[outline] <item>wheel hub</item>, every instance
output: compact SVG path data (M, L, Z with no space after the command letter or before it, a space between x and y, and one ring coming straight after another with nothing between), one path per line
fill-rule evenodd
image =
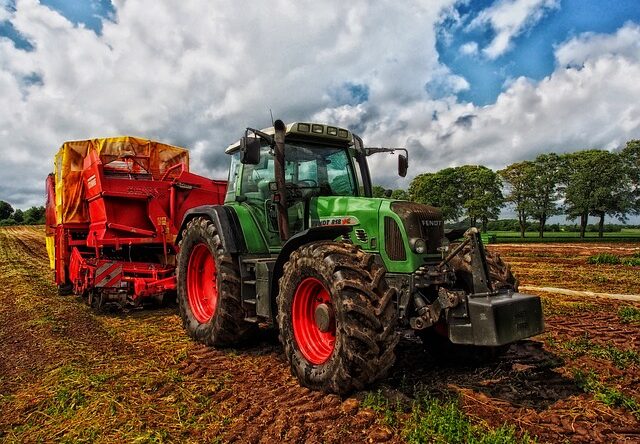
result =
M328 304L322 303L316 307L314 315L315 321L317 326L320 331L324 333L329 332L332 328L335 322L335 316L334 311Z
M291 313L294 337L301 353L311 364L320 365L328 361L333 353L336 339L336 327L334 311L331 302L331 295L322 283L317 278L307 277L299 283L293 298Z

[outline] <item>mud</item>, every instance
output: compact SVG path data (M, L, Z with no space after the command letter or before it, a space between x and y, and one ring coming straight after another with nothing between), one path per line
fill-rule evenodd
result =
M591 352L597 347L640 353L640 325L623 323L617 311L626 304L640 309L640 304L543 294L547 331L536 339L519 342L493 363L479 366L449 365L435 360L416 337L403 338L397 350L397 361L389 376L367 391L356 393L346 399L309 390L300 386L290 373L275 331L262 330L253 343L242 349L218 350L195 344L185 336L174 308L96 315L76 297L58 297L50 280L42 231L24 228L0 229L0 441L13 442L72 440L99 442L163 441L170 442L403 442L413 400L423 391L437 397L458 396L463 410L474 423L495 427L512 423L520 435L537 436L538 442L640 442L640 424L637 414L622 406L610 406L577 384L576 371L592 372L597 381L640 404L640 367L635 361L620 367L611 358ZM580 273L595 273L585 257L605 249L631 255L636 245L561 246L529 245L496 247L523 282L538 286L546 278L552 286L625 293L637 292L638 271L621 267L605 268L612 285L580 280ZM378 392L399 408L396 424L385 423L383 414L362 406L368 393ZM74 404L61 395L80 392ZM589 345L577 351L566 345L574 342ZM560 270L560 279L550 276Z

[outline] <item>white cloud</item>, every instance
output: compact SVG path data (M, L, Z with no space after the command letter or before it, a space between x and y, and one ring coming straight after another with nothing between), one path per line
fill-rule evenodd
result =
M409 179L397 179L393 156L379 155L371 158L371 170L376 182L391 186L406 186L412 175L452 165L479 163L495 168L551 150L559 152L590 147L614 147L640 135L640 62L638 25L628 24L613 35L581 35L556 48L556 70L538 83L521 77L510 82L494 104L480 107L458 101L454 94L470 85L437 61L435 26L441 20L440 11L452 2L398 4L389 0L372 5L365 1L319 5L309 0L247 5L229 0L177 2L147 0L114 2L115 22L105 22L101 36L72 23L34 0L20 0L9 17L14 27L35 46L31 53L16 48L10 40L0 38L0 95L6 105L0 115L0 151L4 163L0 175L0 198L22 206L43 203L43 180L51 168L53 154L64 140L128 134L152 138L193 148L193 169L215 178L226 178L227 161L222 150L240 136L245 126L261 127L270 124L269 108L284 121L315 119L352 128L372 146L408 146L411 164ZM333 92L347 84L368 86L368 100L363 103L340 103ZM429 93L434 86L440 93Z
M424 3L417 0L401 5L389 0L372 5L364 0L348 3L280 0L274 3L194 0L187 2L114 0L114 22L104 21L101 35L74 25L58 13L32 0L17 0L14 13L2 8L16 30L34 46L33 52L17 49L10 40L0 37L0 92L6 105L0 117L0 141L4 164L0 179L0 199L16 201L18 189L40 190L56 149L65 140L124 134L140 135L192 147L199 161L192 164L198 172L224 178L228 160L222 153L227 144L240 136L245 126L264 127L270 122L269 109L284 120L305 119L323 108L340 105L329 92L348 83L367 85L370 102L379 104L427 99L425 85L436 77L453 89L468 87L464 80L440 66L435 46L434 24L439 20L439 10L452 4L453 0ZM33 204L41 201L41 192L20 204Z
M464 44L460 46L459 51L464 55L474 55L478 53L478 45L476 42L472 41Z
M562 67L571 66L580 66L590 59L602 56L620 56L628 58L632 60L640 60L640 25L630 22L612 34L603 34L585 33L569 40L556 49L555 55L557 63Z
M452 99L436 101L420 101L384 110L384 117L377 120L375 126L366 126L366 142L381 141L390 145L406 145L412 148L412 168L416 173L427 170L432 171L451 165L482 164L497 169L515 161L533 158L541 152L567 152L588 148L612 149L624 145L627 140L640 138L640 53L637 49L640 27L634 24L628 24L612 35L582 35L555 49L558 65L553 73L538 82L522 77L513 80L499 96L494 104L482 106L458 102ZM394 167L390 161L376 160L379 173ZM565 67L567 61L579 61L579 66ZM331 116L353 124L348 118L339 114ZM367 115L360 110L358 115ZM429 118L435 113L437 118Z
M476 18L470 23L469 27L490 26L495 32L495 36L489 45L483 49L483 53L490 59L494 59L509 51L513 39L524 32L535 24L550 10L560 7L560 0L501 0L480 12Z

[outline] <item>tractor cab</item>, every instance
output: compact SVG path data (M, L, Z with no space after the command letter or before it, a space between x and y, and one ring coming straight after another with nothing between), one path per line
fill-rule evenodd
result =
M232 158L225 204L243 203L250 208L250 212L264 232L267 243L272 247L279 247L290 237L310 227L313 222L309 216L313 198L328 197L371 197L372 186L366 160L367 152L363 147L361 139L345 129L326 125L296 122L283 127L284 137L282 174L276 174L278 159L274 139L276 131L273 127L259 131L248 129L254 137L246 136L226 149ZM279 211L287 234L283 237L279 225ZM278 177L282 177L283 189L279 190Z

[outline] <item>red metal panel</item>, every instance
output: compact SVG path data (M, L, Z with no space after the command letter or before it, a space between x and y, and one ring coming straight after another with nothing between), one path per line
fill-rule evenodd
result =
M60 284L66 283L70 275L78 290L84 291L93 288L126 290L134 299L151 296L175 289L175 270L173 266L177 249L174 243L184 214L191 208L202 205L223 203L226 192L226 182L212 180L188 172L186 164L178 163L161 175L147 174L143 168L121 169L105 168L98 154L91 148L84 159L82 175L83 195L88 208L90 222L86 224L62 224L56 228L56 282ZM130 258L132 250L140 257L158 258L149 262L132 262ZM50 198L54 197L55 190L49 190L49 179L47 183ZM123 164L132 164L132 160L128 157ZM54 226L48 223L47 230ZM109 259L103 258L108 253Z

